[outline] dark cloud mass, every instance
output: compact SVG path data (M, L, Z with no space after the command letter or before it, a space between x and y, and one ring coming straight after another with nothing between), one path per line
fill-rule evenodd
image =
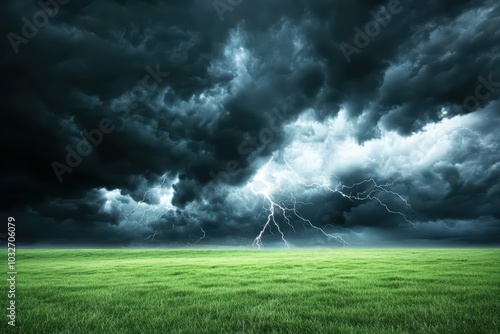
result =
M34 245L80 245L249 246L256 240L266 246L282 246L281 232L291 246L450 245L499 245L500 236L500 98L500 5L495 1L395 1L246 0L216 9L217 1L139 1L45 0L37 1L4 2L0 5L2 44L1 79L2 212L17 219L19 242ZM274 211L276 224L264 225Z

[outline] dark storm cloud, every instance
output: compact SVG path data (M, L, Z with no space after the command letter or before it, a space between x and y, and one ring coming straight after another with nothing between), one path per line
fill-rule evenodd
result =
M158 183L162 175L179 181L173 185L172 203L175 208L151 223L165 241L176 242L201 237L199 226L203 226L209 243L231 243L253 238L259 227L261 203L246 204L228 201L229 194L244 186L274 153L290 145L294 138L284 129L309 108L320 123L338 114L342 108L357 125L353 135L359 144L381 136L381 129L409 136L423 129L428 123L451 117L495 106L486 116L492 121L459 138L446 159L399 181L394 187L409 197L419 222L433 222L445 219L471 221L483 217L500 220L498 209L498 152L493 134L498 123L499 41L498 33L500 6L493 1L300 1L245 1L225 13L222 22L210 1L112 1L70 0L58 7L58 12L26 42L13 46L7 35L12 32L23 37L23 17L30 21L41 10L36 1L2 4L0 31L3 36L1 70L2 126L2 208L12 214L28 211L34 227L26 226L27 242L65 240L93 243L126 243L144 239L143 234L117 229L122 217L118 211L103 211L106 201L100 189L117 190L139 203L149 184ZM353 203L333 194L317 194L309 199L315 204L300 209L319 226L334 224L356 230L364 226L389 230L398 228L400 217L381 211L376 203ZM96 132L104 118L112 121L112 131L102 134L102 142L59 179L54 171L53 161L67 164L68 145L74 149L83 141L82 131ZM386 25L361 48L355 41L377 14L390 8L399 8ZM381 166L356 166L341 175L346 184L370 177L389 182L397 175L384 175ZM344 42L360 49L347 59L341 48ZM477 106L466 105L477 100Z

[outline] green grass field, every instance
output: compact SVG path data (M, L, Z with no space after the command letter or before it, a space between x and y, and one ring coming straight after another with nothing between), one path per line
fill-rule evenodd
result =
M7 325L5 306L1 332L33 333L37 334L56 333L297 333L303 334L340 333L500 333L500 249L365 249L269 251L169 250L21 250L17 252L16 328ZM2 293L4 300L3 305L7 306L6 293Z

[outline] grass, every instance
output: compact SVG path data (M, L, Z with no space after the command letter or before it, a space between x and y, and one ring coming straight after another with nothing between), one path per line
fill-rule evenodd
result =
M17 250L16 327L5 330L7 321L4 314L0 332L44 333L191 333L298 333L302 334L347 333L500 333L500 249L402 249L258 251L178 250Z

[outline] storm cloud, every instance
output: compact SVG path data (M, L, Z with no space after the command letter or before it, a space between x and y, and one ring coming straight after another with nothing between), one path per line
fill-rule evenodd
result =
M283 246L281 232L292 246L391 245L492 245L500 241L500 113L500 5L494 1L319 1L141 1L43 0L1 3L0 31L2 35L1 88L2 210L18 222L19 241L26 244L212 246L251 246L274 209L278 223L265 228L262 244ZM285 215L270 204L269 198L289 210Z

